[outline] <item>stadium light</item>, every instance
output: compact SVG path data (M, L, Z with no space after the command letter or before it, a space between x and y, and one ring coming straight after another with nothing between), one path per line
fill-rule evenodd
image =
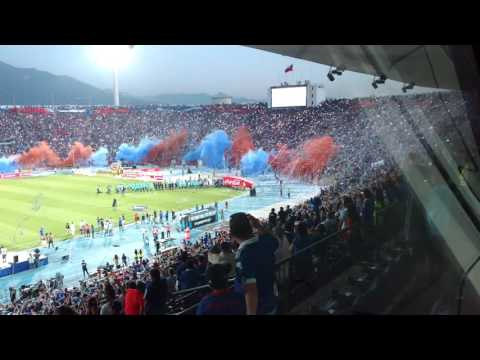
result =
M335 78L332 73L332 66L331 68L330 66L329 71L327 74L327 78L331 81L333 82L335 79Z
M133 45L95 45L91 47L95 62L101 66L106 67L113 70L114 82L113 86L114 102L114 106L119 106L119 97L118 74L119 69L125 67L131 61Z
M405 84L402 88L402 92L406 93L408 89L409 90L412 90L414 88L415 84L414 82L410 82L409 84Z
M331 66L327 74L327 78L331 81L333 82L335 79L334 74L338 76L341 76L345 70L345 69L344 65L336 67L333 71Z
M385 75L381 74L379 77L379 80L378 78L377 83L382 84L384 84L386 80L387 79Z
M342 66L335 67L337 68L331 72L336 75L341 76L345 70L345 68L342 64Z
M374 77L374 81L372 82L372 86L375 90L376 89L378 88L378 84L384 84L387 78L384 74L381 74L378 79L375 79L375 75Z

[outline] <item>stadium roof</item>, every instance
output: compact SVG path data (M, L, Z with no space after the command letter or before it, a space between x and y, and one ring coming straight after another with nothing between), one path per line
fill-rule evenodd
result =
M335 67L343 67L348 71L356 72L374 75L384 74L387 78L406 83L414 82L418 86L448 89L460 89L458 82L449 47L445 45L251 45L250 47L275 53Z

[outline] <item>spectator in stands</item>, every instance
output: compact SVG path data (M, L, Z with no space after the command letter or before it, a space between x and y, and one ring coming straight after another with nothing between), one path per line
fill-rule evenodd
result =
M99 315L99 311L97 299L94 297L90 297L87 304L87 315L92 315L96 316Z
M195 265L193 259L188 259L186 263L186 268L185 270L181 272L179 280L179 289L182 290L192 288L199 286L200 276L199 272L198 271L195 267Z
M124 299L124 315L139 315L143 314L144 308L144 302L143 295L136 287L136 282L132 280L127 283L127 288Z
M196 258L196 269L199 275L199 279L198 281L199 285L204 284L206 281L206 272L208 265L208 258L203 255L198 255Z
M104 289L106 301L102 306L100 310L100 315L114 315L115 313L115 307L116 297L115 290L112 285L108 282L107 282ZM118 309L118 305L117 303L117 307Z
M325 232L327 236L332 234L336 232L337 230L337 222L335 217L335 213L333 211L329 211L326 220L322 222L322 226L323 224L325 228Z
M232 244L229 242L225 241L220 244L220 253L218 259L219 263L229 265L230 269L228 276L231 277L235 275L235 254L233 253Z
M231 216L230 221L230 233L232 240L239 244L238 250L236 256L236 278L235 287L236 291L244 295L247 311L247 315L266 314L272 314L276 312L276 299L274 293L274 275L275 253L278 247L278 241L270 234L265 226L261 224L259 220L251 216L244 213L236 213ZM258 233L255 236L253 229Z
M169 295L177 290L177 280L176 273L174 268L170 268L166 270L166 274L167 274L166 279L168 290Z
M182 272L186 269L188 257L187 253L184 251L183 250L180 254L179 258L177 263L176 270L177 279L180 280L180 276Z
M278 213L278 218L279 222L283 224L284 223L285 223L286 218L287 214L282 206L281 208L280 206L280 209Z
M207 271L207 276L208 282L213 291L201 300L197 308L196 315L245 315L246 312L244 296L234 291L228 285L228 276L230 264L216 264L209 267Z
M137 285L137 290L144 296L146 290L146 286L144 281L140 280L137 280L136 287ZM142 264L144 269L147 270L146 259L144 259Z
M218 264L220 261L219 257L220 259L221 248L219 244L216 244L210 248L208 252L208 260L209 264Z
M295 227L295 231L294 238L292 245L293 251L293 255L296 255L294 263L294 277L296 281L304 280L308 277L309 273L312 269L312 249L304 250L312 244L311 238L308 233L307 226L304 222L298 222Z
M270 213L269 216L269 225L272 229L276 224L277 220L277 215L274 208L272 208Z
M151 280L146 289L144 298L145 300L145 315L160 315L165 314L166 310L166 303L168 296L168 285L166 279L162 278L159 269L155 268L150 270L150 274Z

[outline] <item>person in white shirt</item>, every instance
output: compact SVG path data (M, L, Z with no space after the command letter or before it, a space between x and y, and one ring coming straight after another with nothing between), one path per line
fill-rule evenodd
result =
M0 252L2 256L2 260L4 264L7 260L7 248L3 247L1 249L0 247Z

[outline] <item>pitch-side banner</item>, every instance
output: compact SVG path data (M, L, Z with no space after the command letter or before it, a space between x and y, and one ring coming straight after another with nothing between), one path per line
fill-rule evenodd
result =
M143 169L132 169L126 170L122 173L122 177L129 178L148 179L158 181L163 180L163 175L160 168L145 168Z
M17 171L13 173L1 173L0 175L0 179L8 179L17 178L28 177L32 176L32 173L30 172L23 172Z
M250 180L241 177L231 176L224 176L223 178L223 182L224 186L229 187L243 189L247 188L250 189L254 187L254 182Z

